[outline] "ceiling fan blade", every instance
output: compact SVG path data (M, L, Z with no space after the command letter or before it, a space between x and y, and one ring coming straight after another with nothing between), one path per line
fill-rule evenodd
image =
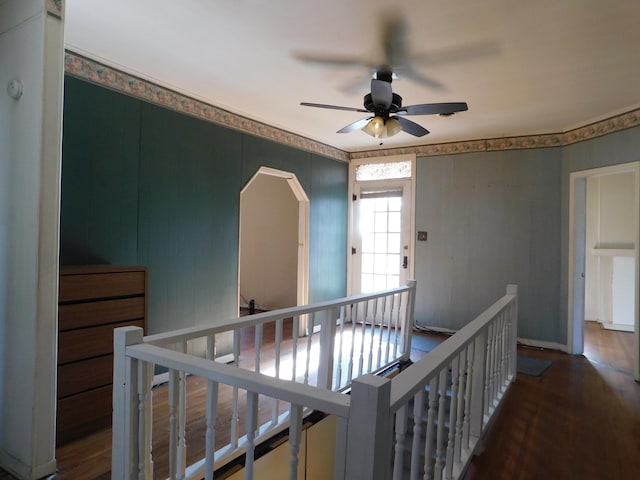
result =
M444 85L436 80L432 78L426 76L421 73L408 64L404 64L396 69L397 76L401 79L405 78L413 81L417 83L436 90L444 90Z
M337 110L350 111L366 113L369 111L361 108L357 108L340 106L331 105L315 103L305 102L301 102L300 105L305 106Z
M382 80L372 79L371 82L371 95L373 103L376 107L380 107L386 109L390 108L392 101L392 89L390 83Z
M451 102L449 103L434 103L405 106L398 109L397 113L411 115L425 115L434 114L449 115L457 112L469 110L466 102Z
M361 129L367 125L367 123L374 117L367 117L350 124L337 131L336 133L348 133L357 130Z
M320 54L311 54L298 52L293 54L293 57L298 60L306 63L310 63L330 66L341 67L364 66L368 66L369 64L365 59L357 57L324 55Z
M395 116L390 118L395 118L402 126L405 132L417 137L422 137L430 132L420 125L414 122L403 117Z
M470 43L442 49L428 53L412 54L410 60L412 63L416 63L420 65L429 67L448 64L470 60L474 60L478 58L496 56L502 51L499 43L495 41L483 41L476 43Z

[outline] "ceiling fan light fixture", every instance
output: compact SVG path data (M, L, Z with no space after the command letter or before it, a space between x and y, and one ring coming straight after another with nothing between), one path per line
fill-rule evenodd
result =
M383 138L383 136L386 132L385 123L383 118L379 116L376 116L368 122L362 129L362 131L375 138Z
M392 117L387 120L385 127L386 125L386 131L387 137L391 137L399 133L403 130L402 124L396 119L396 118Z
M362 129L362 131L375 138L387 138L393 136L402 131L402 126L398 120L394 118L390 118L386 120L380 116L376 116L368 122Z

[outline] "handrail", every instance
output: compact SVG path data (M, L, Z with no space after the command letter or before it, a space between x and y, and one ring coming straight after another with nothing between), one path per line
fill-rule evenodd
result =
M487 324L491 321L513 301L517 296L513 294L507 294L460 330L444 342L440 344L432 350L424 357L393 379L391 393L391 411L397 410L398 406L404 403L418 391L421 385L425 384L430 378L446 365L467 345L471 342L480 330L486 328Z
M415 288L415 280L409 280L407 285L374 293L353 295L338 300L326 301L308 305L284 308L272 311L258 313L225 321L215 325L202 325L183 328L168 332L149 335L144 338L145 343L162 346L189 340L189 339L207 336L228 331L234 329L249 327L274 321L282 318L297 317L308 314L324 311L330 308L338 308L356 303L373 300L395 294L408 292Z
M205 359L147 344L140 344L126 347L126 356L190 374L227 385L251 391L258 394L276 398L286 402L304 405L310 408L341 417L347 418L350 404L350 397L341 393L276 378Z

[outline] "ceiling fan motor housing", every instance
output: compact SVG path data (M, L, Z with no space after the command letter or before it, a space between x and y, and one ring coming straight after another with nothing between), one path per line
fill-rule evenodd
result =
M402 97L394 92L392 95L392 99L391 104L388 109L383 106L376 106L373 101L371 93L364 95L364 107L367 111L372 112L387 119L390 113L398 111L402 106Z

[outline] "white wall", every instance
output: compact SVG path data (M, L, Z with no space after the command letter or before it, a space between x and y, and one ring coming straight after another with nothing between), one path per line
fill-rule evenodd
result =
M61 19L46 14L44 0L7 0L0 3L0 291L1 372L0 465L20 478L40 478L55 471L55 391L56 383L58 242L63 52L63 27ZM8 82L14 79L22 81L24 93L18 100L9 97L6 90Z
M585 272L585 319L611 324L614 308L612 287L614 275L613 266L615 261L611 255L597 255L594 249L615 249L634 248L634 203L635 175L631 173L620 173L618 174L587 178L587 218ZM633 282L633 276L629 279Z
M257 306L267 309L274 309L295 306L297 302L297 280L299 203L288 184L286 179L265 174L259 174L241 196L241 210L240 293L245 300L255 299Z

